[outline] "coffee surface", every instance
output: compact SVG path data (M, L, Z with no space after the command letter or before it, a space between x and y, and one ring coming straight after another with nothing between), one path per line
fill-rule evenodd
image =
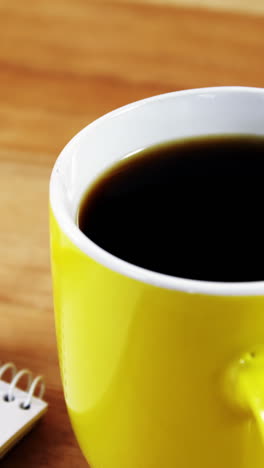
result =
M126 261L153 271L184 278L212 281L231 282L239 282L264 280L264 233L263 222L264 200L264 136L219 135L175 141L142 150L135 155L126 157L105 172L87 191L80 204L78 215L78 224L81 231L95 243L112 254Z

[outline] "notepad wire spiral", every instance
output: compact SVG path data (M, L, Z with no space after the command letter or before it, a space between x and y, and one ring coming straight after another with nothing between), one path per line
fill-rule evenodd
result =
M11 376L12 376L8 389L6 393L3 397L4 401L10 402L15 400L15 391L19 382L25 374L28 376L28 380L26 392L27 396L24 402L20 406L23 410L29 409L36 389L39 384L40 386L39 392L37 397L41 399L43 398L45 391L45 384L43 376L38 376L33 379L32 372L27 369L23 369L18 372L14 363L10 362L0 365L0 381L6 372L11 371Z
M48 405L43 399L45 391L45 383L42 376L36 376L34 379L31 371L27 369L17 370L16 366L11 361L0 365L0 459L28 432L43 415L47 411ZM19 383L25 379L25 375L27 379L27 387L24 391L19 387ZM11 374L9 381L4 380L2 378Z

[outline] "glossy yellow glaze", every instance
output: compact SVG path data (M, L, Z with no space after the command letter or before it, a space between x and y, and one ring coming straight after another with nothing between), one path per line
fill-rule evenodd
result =
M191 294L154 287L116 273L92 260L79 250L64 234L51 213L51 230L52 264L57 336L61 368L66 401L73 427L82 450L92 467L97 468L264 468L264 450L256 423L251 413L229 402L223 387L229 384L229 379L223 378L230 363L245 350L253 349L256 344L264 343L264 297L222 297Z

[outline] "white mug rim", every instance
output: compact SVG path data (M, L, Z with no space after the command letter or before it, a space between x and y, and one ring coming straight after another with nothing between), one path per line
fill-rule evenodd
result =
M264 295L264 281L242 282L216 282L181 278L155 272L127 262L111 254L100 247L82 233L70 215L62 204L58 186L56 182L58 175L58 167L62 167L65 155L64 152L68 145L74 143L86 130L98 126L103 120L113 118L120 114L154 101L167 99L176 95L188 95L200 93L216 93L229 92L233 93L240 92L259 94L264 95L264 89L254 87L232 86L222 86L218 87L197 88L186 90L172 92L154 96L128 104L108 113L97 119L85 127L78 133L74 136L62 151L58 157L53 168L50 181L50 203L52 211L60 227L64 233L72 242L77 247L85 254L100 264L111 270L140 282L146 283L156 287L184 292L194 294L212 295L221 296L260 296Z

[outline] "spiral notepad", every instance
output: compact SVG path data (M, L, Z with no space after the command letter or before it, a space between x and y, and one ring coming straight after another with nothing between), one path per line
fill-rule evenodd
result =
M29 370L25 369L18 371L13 363L6 363L0 367L0 458L2 458L10 448L20 440L34 425L45 412L47 409L47 403L42 400L45 389L45 385L42 376L38 376L34 378ZM20 390L19 383L25 374L28 380L28 385L27 390ZM11 380L8 382L3 379L5 374L11 372ZM34 395L38 389L38 396Z

